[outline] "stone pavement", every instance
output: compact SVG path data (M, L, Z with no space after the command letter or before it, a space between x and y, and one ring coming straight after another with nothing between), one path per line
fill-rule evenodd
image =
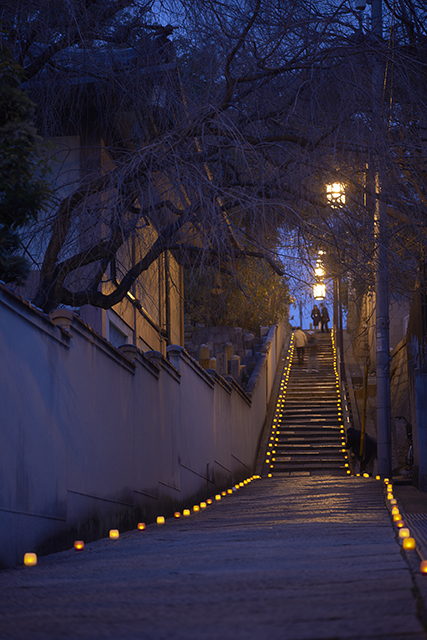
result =
M198 513L186 518L167 520L165 525L150 525L143 531L128 532L115 541L105 539L89 544L83 552L67 551L42 558L36 567L22 567L0 573L0 640L84 639L145 640L333 640L419 640L427 638L420 620L425 615L422 594L427 577L416 573L419 564L415 552L402 553L384 500L382 482L371 479L350 477L306 476L256 480Z

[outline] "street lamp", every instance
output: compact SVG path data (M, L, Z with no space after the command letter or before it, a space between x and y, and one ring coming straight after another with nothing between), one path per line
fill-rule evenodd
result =
M345 189L344 184L340 183L332 183L326 185L326 191L328 203L334 208L337 208L341 206L345 205L346 200L345 195Z
M313 286L313 296L315 300L321 300L325 299L326 295L326 285L322 282L316 282Z

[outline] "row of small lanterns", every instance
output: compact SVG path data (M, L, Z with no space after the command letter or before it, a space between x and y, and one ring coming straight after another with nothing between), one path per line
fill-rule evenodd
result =
M397 505L397 501L393 494L393 486L389 479L385 477L384 482L386 490L386 503L390 508L392 518L398 532L398 537L402 544L403 549L407 551L416 550L416 543L415 538L411 536L409 528L406 526L399 509ZM420 572L427 575L427 560L421 559L420 568Z
M350 475L351 471L349 467L349 458L347 450L345 447L346 443L344 423L342 407L341 403L340 384L338 365L336 342L334 329L331 329L331 337L333 353L333 364L337 397L337 408L339 425L342 448L341 451L344 455L345 460L344 465L347 474Z
M274 417L273 418L270 439L267 449L265 462L270 470L267 477L271 478L276 460L275 456L276 452L275 447L275 443L278 442L277 432L280 419L282 416L282 412L285 401L285 399L292 361L295 346L294 343L294 334L292 333L289 347L282 378L280 385L280 389Z
M216 501L218 502L229 495L231 495L240 489L249 484L253 481L262 478L258 475L253 475L232 487L217 494L212 498L208 498L207 500L195 505L191 509L185 508L182 512L176 511L173 518L178 519L182 517L187 517L191 516L191 512L196 513L205 509ZM25 566L33 566L37 565L37 554L33 553L25 553L23 561ZM76 540L73 546L76 551L83 551L85 547L85 544L83 540ZM109 539L116 540L120 537L120 533L118 529L111 529L109 532ZM156 520L157 525L164 525L166 522L166 518L160 514ZM146 524L140 521L137 525L137 530L142 531L146 529Z

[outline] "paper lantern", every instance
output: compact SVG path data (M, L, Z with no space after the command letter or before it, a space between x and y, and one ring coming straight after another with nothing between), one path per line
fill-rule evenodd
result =
M200 504L200 508L203 509L205 509L207 506L206 502L201 502Z
M84 541L80 540L76 540L74 543L74 549L78 551L84 550L84 545L85 547Z
M399 538L401 539L410 537L410 532L408 528L404 527L399 530Z
M401 520L401 516L400 513L396 513L398 514L393 514L393 521L396 522L400 520Z
M227 492L226 491L222 491L221 494L224 498L227 494Z
M227 494L232 494L233 492L233 490L232 489L228 489L227 492Z
M118 539L120 534L119 535L119 530L115 529L111 529L109 532L109 537L112 539Z
M407 537L403 539L403 549L406 550L414 550L416 547L416 542L414 538L410 537Z
M34 553L25 553L23 561L25 566L33 566L37 565L37 555Z
M196 512L200 511L200 509L199 505L194 505L193 507L193 511Z
M426 560L422 560L420 564L420 571L421 573L426 574L427 572L427 562Z
M206 501L208 505L211 505L213 502L213 500L209 498L210 499L206 499L208 500Z
M165 524L165 517L163 516L158 516L156 521L158 525L162 525Z
M179 518L181 517L181 513L179 511L175 511L177 512L174 512L174 517L178 519Z
M400 513L399 512L399 511L398 507L394 506L393 507L391 511L392 515Z
M363 477L368 478L369 478L369 474L367 473L363 473Z
M395 522L397 528L400 529L405 527L405 524L403 520L401 519Z
M144 531L146 527L145 523L141 522L140 521L137 525L137 529L142 531L143 529Z
M215 499L216 501L220 501L221 500L221 496L222 495L219 494L215 495Z
M378 474L375 478L376 480L380 480L381 478Z
M184 509L183 512L184 517L186 517L190 516L190 510L188 509Z
M391 505L395 505L397 504L397 500L394 498L390 498L390 503Z

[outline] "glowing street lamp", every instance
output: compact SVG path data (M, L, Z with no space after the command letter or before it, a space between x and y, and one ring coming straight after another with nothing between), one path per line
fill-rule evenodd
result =
M341 183L326 184L326 191L327 199L329 203L333 208L337 208L344 205L346 200L344 190L345 192L345 186Z
M313 296L315 300L323 300L326 296L326 286L324 283L320 282L316 282L313 286Z

